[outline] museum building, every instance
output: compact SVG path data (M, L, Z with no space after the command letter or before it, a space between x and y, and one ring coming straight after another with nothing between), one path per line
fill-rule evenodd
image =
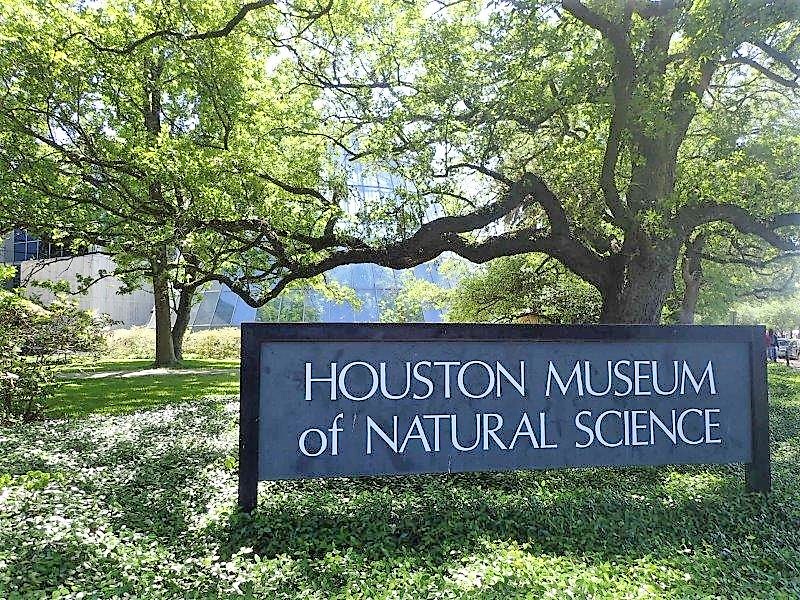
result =
M328 279L353 289L359 300L358 306L334 301L313 290L291 292L282 295L260 309L252 308L226 286L214 283L202 291L202 299L193 308L190 323L191 329L206 329L238 325L244 322L260 321L277 322L379 322L382 307L390 305L402 286L402 272L372 264L357 264L338 267L327 273ZM78 288L79 278L96 276L101 270L114 271L114 262L107 256L96 252L72 257L61 247L30 236L23 230L16 230L4 238L0 253L0 263L16 265L18 271L13 285L39 280L67 281L73 289ZM108 314L119 328L138 326L154 326L152 294L147 288L124 294L117 293L123 286L121 281L109 276L92 285L85 295L76 296L82 308ZM367 174L358 169L354 174L352 188L360 201L370 201L393 190L393 182L390 176ZM435 260L413 269L413 276L446 288L451 283L439 273L440 260ZM415 320L437 323L443 319L440 310L422 310ZM37 294L46 302L52 298L51 292L27 285L31 293Z

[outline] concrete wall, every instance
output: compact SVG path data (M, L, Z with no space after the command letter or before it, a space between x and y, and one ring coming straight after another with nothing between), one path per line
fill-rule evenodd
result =
M4 263L9 264L13 262L13 232L4 237L2 240L2 244L0 244L0 263Z
M153 308L153 296L149 290L138 290L129 294L116 294L123 285L117 278L108 277L92 285L86 294L75 296L81 308L109 315L116 323L115 328L147 325ZM29 260L20 264L22 281L67 281L73 290L78 288L77 274L87 277L97 277L100 270L111 272L116 266L108 256L97 254L68 258L67 259L49 260ZM52 301L53 293L27 284L26 289L30 295L37 295L46 303Z

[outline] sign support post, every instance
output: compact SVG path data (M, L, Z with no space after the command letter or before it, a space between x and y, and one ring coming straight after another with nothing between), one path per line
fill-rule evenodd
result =
M241 331L242 338L240 370L240 419L239 450L239 477L238 504L241 511L249 513L255 508L257 501L259 446L259 425L260 349L252 338L253 329L244 326Z
M751 345L752 427L752 461L746 465L745 484L748 492L767 493L771 491L771 475L769 439L769 412L764 336L762 331L753 329Z

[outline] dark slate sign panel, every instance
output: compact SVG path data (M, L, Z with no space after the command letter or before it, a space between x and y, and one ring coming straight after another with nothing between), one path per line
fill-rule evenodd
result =
M280 325L250 324L243 326L242 399L242 477L258 480L312 477L497 470L578 466L753 462L766 429L766 419L754 437L754 421L765 404L763 329L744 327L569 327L442 325Z

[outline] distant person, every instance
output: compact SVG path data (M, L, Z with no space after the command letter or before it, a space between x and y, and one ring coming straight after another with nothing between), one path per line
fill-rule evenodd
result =
M777 335L774 330L770 328L767 333L768 349L768 358L774 362L777 362L778 348L778 339Z
M769 332L765 331L764 338L764 344L766 355L768 361L771 357L771 338Z

